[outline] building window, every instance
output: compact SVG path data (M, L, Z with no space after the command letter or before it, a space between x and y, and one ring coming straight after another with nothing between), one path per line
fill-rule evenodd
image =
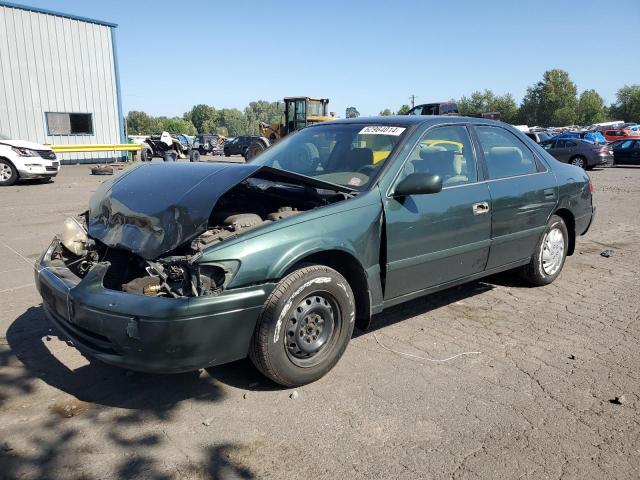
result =
M93 135L93 129L92 114L88 113L68 113L46 112L45 113L48 135Z

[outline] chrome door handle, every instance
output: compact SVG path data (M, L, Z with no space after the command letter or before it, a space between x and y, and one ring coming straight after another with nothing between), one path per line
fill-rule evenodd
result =
M489 212L489 206L488 202L478 202L480 203L473 204L472 209L473 209L473 213L474 215L478 215L483 214Z

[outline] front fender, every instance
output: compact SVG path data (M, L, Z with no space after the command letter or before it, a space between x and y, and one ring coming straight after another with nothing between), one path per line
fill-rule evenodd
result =
M380 240L382 215L380 202L362 202L363 199L352 199L342 205L337 204L321 208L307 215L301 215L299 222L292 219L282 220L283 226L279 229L277 224L267 227L261 235L257 232L244 240L240 239L226 246L222 244L204 253L201 262L235 259L240 261L241 266L228 288L234 288L279 279L297 262L308 256L322 251L335 250L343 251L353 256L366 271L378 266L380 257ZM350 201L353 208L345 208Z
M332 238L312 238L299 244L294 245L292 249L284 253L269 269L268 278L273 279L277 279L281 278L295 265L307 257L316 253L333 250L342 251L351 255L359 260L359 256L351 242L345 242L344 239L334 237Z

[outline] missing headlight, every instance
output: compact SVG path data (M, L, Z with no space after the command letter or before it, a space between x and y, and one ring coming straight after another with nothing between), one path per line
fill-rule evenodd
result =
M198 265L200 290L200 295L216 295L222 292L232 280L240 265L240 261L231 260L212 263L204 263Z

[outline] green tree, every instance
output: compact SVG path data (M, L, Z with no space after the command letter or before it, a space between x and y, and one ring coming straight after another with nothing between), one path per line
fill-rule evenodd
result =
M527 87L527 91L521 103L518 113L518 123L534 126L542 124L539 121L539 110L540 112L542 102L541 97L542 92L538 85Z
M347 118L356 118L360 116L360 114L356 108L352 106L346 109L345 116Z
M495 96L489 106L489 111L493 111L500 112L501 116L501 120L507 123L515 123L518 115L518 106L514 98L509 92L500 96Z
M190 121L195 127L199 133L211 133L204 131L204 123L211 120L215 121L216 112L214 108L205 104L199 104L192 107L192 109L184 114L184 119Z
M204 121L200 129L198 129L198 133L206 133L210 134L217 133L218 124L215 118L211 118L213 119L208 119Z
M157 132L164 131L175 133L181 133L189 135L195 135L197 132L193 124L189 121L179 117L168 118L164 117L159 117L157 120Z
M578 103L576 86L567 72L559 69L553 69L545 72L542 81L527 89L527 93L521 105L521 111L520 120L532 125L551 126L561 126L575 123L577 115L577 107Z
M489 89L482 91L473 91L470 97L463 97L457 102L459 110L461 114L481 113L490 112L500 112L502 120L507 123L515 123L518 113L518 107L512 95L509 93L499 96Z
M126 119L127 127L127 132L131 135L147 135L155 132L155 127L156 127L154 119L144 112L138 111L130 111L127 115Z
M409 105L403 104L397 112L397 115L407 115L410 109Z
M640 85L626 85L618 90L616 96L617 102L610 107L611 114L616 117L615 120L623 120L626 122L633 122L640 123Z
M495 96L491 90L485 89L483 92L479 91L473 91L470 97L463 96L460 100L457 101L459 112L462 114L470 114L490 111L489 105Z
M227 136L238 136L246 133L247 128L245 115L239 109L222 109L217 111L216 117L218 130L225 129L227 133L221 133L217 131L219 134Z
M379 112L379 115L382 116L389 116L393 115L393 112L389 109L387 108Z
M603 98L594 90L590 89L582 92L579 98L577 109L577 122L581 125L587 126L596 123L602 122L606 120L606 112Z
M268 124L280 122L282 117L282 113L284 110L282 102L270 102L263 100L259 100L248 103L249 104L244 111L246 122L246 128L247 134L254 135L259 133L260 121Z

